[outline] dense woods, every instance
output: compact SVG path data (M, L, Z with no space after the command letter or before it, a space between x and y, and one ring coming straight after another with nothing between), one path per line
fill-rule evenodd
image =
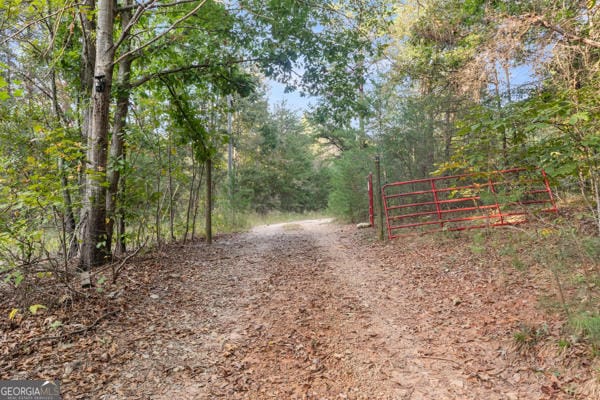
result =
M367 149L343 153L341 158L347 158L347 168L356 168L356 160L366 152L381 153L387 181L469 171L489 171L515 166L544 168L551 177L560 197L565 198L576 193L587 206L587 213L599 230L597 101L598 97L598 5L593 1L472 1L410 1L396 6L394 22L384 36L386 40L385 56L374 63L369 89L364 98L366 142L355 147ZM336 144L345 136L336 135ZM366 166L361 173L367 174Z
M0 268L3 281L16 287L32 273L67 271L76 259L79 270L86 271L144 245L194 239L238 228L246 213L327 211L348 221L366 220L365 179L376 155L381 155L385 181L420 178L436 174L494 170L508 167L545 168L560 199L581 203L582 217L600 231L600 137L598 133L600 45L598 6L595 1L519 0L423 0L388 2L381 0L297 1L129 1L8 0L0 2ZM303 114L289 104L268 105L268 80L280 81L289 90L312 96L313 106Z
M276 209L301 212L325 207L327 182L324 160L318 160L305 124L294 114L284 109L270 111L262 95L262 81L266 76L315 95L343 84L350 102L355 95L351 89L364 83L364 74L349 80L345 74L350 66L360 72L366 68L354 64L359 54L373 54L375 46L353 26L366 14L372 19L371 3L232 2L115 2L12 1L1 4L2 188L2 273L17 284L25 269L42 261L65 264L77 254L81 271L110 261L112 253L121 254L150 240L156 243L198 237L199 224L210 241L212 220L220 227L230 224L231 214L253 209L262 213Z

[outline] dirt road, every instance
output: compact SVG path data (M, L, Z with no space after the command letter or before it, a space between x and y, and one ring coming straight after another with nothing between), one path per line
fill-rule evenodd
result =
M558 398L565 395L552 380L559 381L540 361L534 367L520 358L511 357L511 331L520 317L541 318L534 309L535 290L524 291L507 276L497 283L494 272L473 264L462 270L434 250L404 246L367 244L352 227L340 227L325 219L267 226L217 242L212 248L187 246L169 260L167 255L162 262L164 280L154 282L141 304L132 307L143 315L130 314L131 325L125 331L138 333L127 342L136 349L122 370L130 371L106 387L103 399L141 398L168 399L519 399ZM148 313L152 326L138 320Z
M594 388L585 389L590 377L584 357L568 361L576 346L559 352L556 338L544 339L561 331L561 322L538 309L537 297L552 287L545 277L533 270L526 273L496 265L469 250L469 238L415 238L384 244L371 240L371 233L321 220L258 227L251 232L219 238L211 247L201 243L174 245L141 257L127 267L118 284L96 294L96 306L88 299L54 316L46 315L38 328L24 323L4 337L8 355L20 346L10 339L32 337L33 347L20 347L23 355L1 362L2 379L46 379L51 376L61 380L64 399L171 399L424 399L539 399L598 398ZM61 318L64 330L78 335L45 333L51 321ZM520 347L515 339L516 331L525 334ZM88 318L83 330L73 321ZM97 319L99 307L107 318Z

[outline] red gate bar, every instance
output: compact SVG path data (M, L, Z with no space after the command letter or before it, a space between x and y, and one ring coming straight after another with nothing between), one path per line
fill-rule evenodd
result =
M399 231L406 229L439 225L439 228L420 232L429 232L444 230L461 230L495 226L511 225L525 222L528 215L534 212L558 212L545 172L541 170L530 171L523 168L515 168L487 173L475 173L452 176L438 177L385 184L382 189L382 194L389 239L404 235Z

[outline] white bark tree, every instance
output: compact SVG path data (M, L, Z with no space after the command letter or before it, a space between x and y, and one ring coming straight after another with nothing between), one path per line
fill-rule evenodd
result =
M105 257L110 249L105 249L106 227L106 189L107 149L109 126L109 114L114 56L115 52L113 34L115 18L113 0L99 0L98 5L96 35L96 52L94 72L95 83L92 92L91 100L92 108L91 119L87 136L87 162L85 174L85 190L83 202L83 227L82 244L80 254L80 266L85 270L105 262Z

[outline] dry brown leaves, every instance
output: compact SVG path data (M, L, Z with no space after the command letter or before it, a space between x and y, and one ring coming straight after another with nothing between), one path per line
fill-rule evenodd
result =
M599 393L593 372L594 363L577 344L562 352L557 345L563 324L562 317L539 308L538 297L553 290L548 274L542 270L519 271L504 264L497 252L474 254L469 235L417 237L385 244L373 242L369 234L319 220L264 228L249 233L219 238L211 248L202 243L175 245L138 258L128 265L117 285L105 285L101 293L91 289L86 300L79 297L12 324L6 321L7 304L1 315L0 379L61 379L65 399L526 399L594 398ZM532 332L543 327L543 334L523 346L515 345L515 332ZM56 320L63 322L61 327L50 328Z

